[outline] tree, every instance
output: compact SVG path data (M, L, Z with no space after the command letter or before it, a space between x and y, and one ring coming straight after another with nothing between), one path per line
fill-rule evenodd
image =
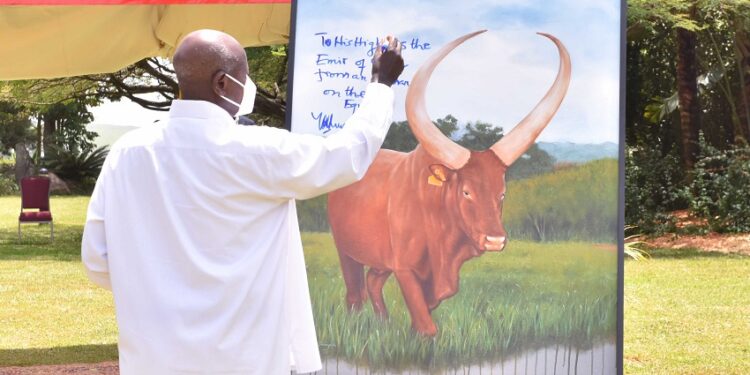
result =
M750 0L723 1L705 0L692 1L682 0L667 0L656 2L641 0L630 0L628 12L628 56L627 77L628 99L626 120L629 144L640 135L660 143L665 155L673 145L679 145L684 166L690 162L689 154L694 156L697 130L702 130L710 144L723 149L737 139L750 137L750 127L747 122L746 94L738 83L745 82L746 68L743 52L750 14ZM638 124L641 114L658 127L674 123L678 132L676 141L660 139L646 127ZM672 82L669 90L664 90L663 82ZM681 116L672 118L673 111Z
M409 152L413 150L417 147L418 143L411 130L406 120L401 122L394 122L391 126L388 132L382 147L388 149L404 152ZM435 124L442 133L448 137L452 137L454 133L458 130L458 120L451 115L448 115L442 119L438 119Z
M503 129L499 127L495 127L488 123L477 122L475 123L468 123L465 127L463 136L458 141L459 144L471 150L480 151L486 150L498 141L503 135Z
M485 151L503 136L503 129L488 123L479 122L466 124L460 138L456 139L459 127L457 119L451 115L447 115L445 118L436 120L435 124L442 133L467 149ZM521 179L549 172L554 169L554 158L534 144L523 157L517 160L509 169L506 175L508 179ZM393 123L386 137L383 148L404 152L409 152L415 149L418 143L406 121Z
M86 103L81 100L74 100L72 101L59 103L49 106L42 112L38 114L43 120L44 127L43 136L43 149L48 150L52 148L76 153L81 152L85 153L91 150L94 146L94 140L97 134L86 129L86 125L93 121L93 115L87 110Z
M702 154L702 148L715 148L722 152L732 150L750 137L748 98L750 83L747 76L750 71L750 41L747 36L750 29L750 0L719 1L713 0L628 0L628 16L626 134L629 147L627 181L638 176L637 186L647 186L654 191L641 188L642 197L625 190L630 198L652 200L649 205L641 204L641 209L654 212L637 212L642 217L655 214L668 218L667 212L658 211L687 208L689 202L679 198L678 192L696 178L695 157ZM672 155L680 155L680 174L665 174L672 168L671 161L675 160ZM698 142L698 130L704 133L703 143ZM665 175L670 182L665 185Z
M147 109L162 111L168 111L173 100L179 97L179 88L174 71L170 62L164 59L152 57L141 60L117 72L46 80L33 80L24 82L26 92L59 92L51 98L38 98L34 100L26 100L26 104L43 104L48 105L71 100L87 100L91 99L116 101L126 98ZM252 117L257 117L257 122L277 126L283 126L286 114L287 46L277 46L246 48L251 75L258 88ZM158 94L156 98L143 96L146 94Z
M21 107L9 102L0 101L0 153L7 154L15 148L16 144L21 143L33 142L34 136L30 119L28 113Z
M550 155L539 147L538 144L533 144L522 157L515 161L513 165L511 165L506 174L508 180L518 180L527 178L548 173L553 171L555 167L555 158Z
M676 77L679 102L682 148L684 165L688 168L692 168L698 156L698 138L700 130L700 107L698 101L698 91L697 82L698 74L696 44L697 46L697 35L695 31L695 27L677 26L676 31L677 48ZM693 4L689 9L690 19L696 19L696 8Z

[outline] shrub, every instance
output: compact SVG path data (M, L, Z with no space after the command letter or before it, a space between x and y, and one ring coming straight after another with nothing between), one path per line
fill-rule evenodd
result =
M503 216L504 225L512 239L525 239L537 241L566 241L571 240L613 242L617 237L618 177L618 161L613 159L592 161L580 166L526 179L509 182Z
M13 195L18 193L20 189L18 185L15 180L15 176L4 174L0 174L0 195Z
M701 136L701 153L693 171L691 183L683 190L690 199L690 209L693 214L708 221L709 229L719 232L750 232L750 195L747 190L750 185L750 147L745 143L734 146L726 150L719 150L706 143Z
M71 185L72 190L82 193L88 193L92 190L109 150L105 146L88 151L78 152L59 149L52 149L45 157L42 164L46 168Z
M641 146L627 148L626 156L625 207L625 218L626 224L638 227L644 233L657 234L674 230L675 224L669 212L682 208L686 208L687 204L684 200L680 184L684 177L684 173L680 163L680 159L673 152L665 156L658 150Z

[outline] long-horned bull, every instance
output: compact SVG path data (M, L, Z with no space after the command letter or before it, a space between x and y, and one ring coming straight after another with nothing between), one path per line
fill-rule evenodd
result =
M522 121L487 151L469 151L442 134L433 124L426 110L425 92L433 70L456 46L485 31L479 31L458 38L441 49L428 59L413 78L406 97L406 115L411 129L420 145L410 153L381 150L369 170L361 181L331 193L328 202L329 218L347 290L346 301L351 309L360 310L369 295L376 315L388 317L382 293L383 285L391 274L395 274L411 316L413 330L431 337L438 332L430 314L441 301L455 295L459 286L459 270L464 262L487 251L502 251L507 243L506 232L501 221L502 210L506 187L505 172L510 165L526 152L556 113L567 91L572 70L569 55L563 44L552 35L540 33L554 42L559 50L560 62L557 77L546 95ZM365 278L364 266L369 268Z

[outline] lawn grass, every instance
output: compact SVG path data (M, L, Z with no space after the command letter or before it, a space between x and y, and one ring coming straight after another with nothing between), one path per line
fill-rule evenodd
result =
M320 345L324 348L324 354L377 368L406 368L416 366L424 368L440 369L498 361L528 350L557 344L587 349L604 342L614 342L616 294L616 253L603 246L585 243L559 243L543 244L519 241L511 242L504 253L490 253L466 263L462 269L460 291L457 295L443 302L433 315L440 332L435 339L426 339L411 332L409 315L394 277L390 278L385 288L385 299L391 313L390 320L384 322L375 317L369 304L361 313L349 313L344 302L344 285L334 245L330 234L306 234L304 239L311 291Z
M651 261L626 261L625 296L625 374L750 374L750 257L717 253L709 253L693 249L677 250L652 250Z
M52 206L56 224L56 240L50 243L47 226L28 225L24 227L25 240L19 245L16 240L17 215L20 205L19 196L0 197L0 366L92 362L117 359L116 328L111 295L87 281L80 263L79 246L88 197L53 197ZM694 250L655 250L651 261L626 261L625 352L625 374L746 374L750 364L750 257L705 253ZM332 289L327 295L331 305L341 305L343 284L329 245L328 236L304 233L311 287L323 285ZM513 246L524 244L513 240L507 253L489 255L470 262L464 268L462 290L490 288L485 277L491 277L496 262L511 261L525 269L531 258L522 256L535 251L532 242L526 251ZM390 280L385 293L395 324L402 329L408 324L396 285ZM444 331L457 329L448 312L452 305L484 302L463 300L460 294L439 307L435 315L438 326ZM317 328L323 344L336 343L325 333L333 320L325 318L329 312L316 308ZM520 288L562 288L563 285L546 286L529 275L524 284L501 284L509 291ZM373 326L382 324L373 320L368 308L363 314ZM328 353L332 348L328 345L322 349Z
M51 207L55 221L55 242L49 240L49 226L32 224L23 226L23 240L19 243L17 239L17 219L20 206L20 198L16 196L0 197L0 302L0 365L25 365L104 361L117 358L117 332L111 293L91 284L86 277L80 259L80 243L88 197L52 197Z

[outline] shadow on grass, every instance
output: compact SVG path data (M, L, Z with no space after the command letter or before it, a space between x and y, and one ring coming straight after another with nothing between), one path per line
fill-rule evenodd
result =
M49 234L49 226L24 225L22 229L22 240L18 240L17 228L0 228L0 260L43 260L80 261L80 247L83 229L82 225L55 225L55 239L51 240Z
M116 344L103 344L99 345L85 345L62 347L46 348L24 349L0 349L0 367L12 366L55 365L77 363L94 363L108 361L114 361L118 359L118 352Z
M676 249L670 249L652 248L647 251L653 259L679 259L702 258L714 258L737 259L750 259L747 255L732 253L725 253L713 251L708 251L694 248Z

